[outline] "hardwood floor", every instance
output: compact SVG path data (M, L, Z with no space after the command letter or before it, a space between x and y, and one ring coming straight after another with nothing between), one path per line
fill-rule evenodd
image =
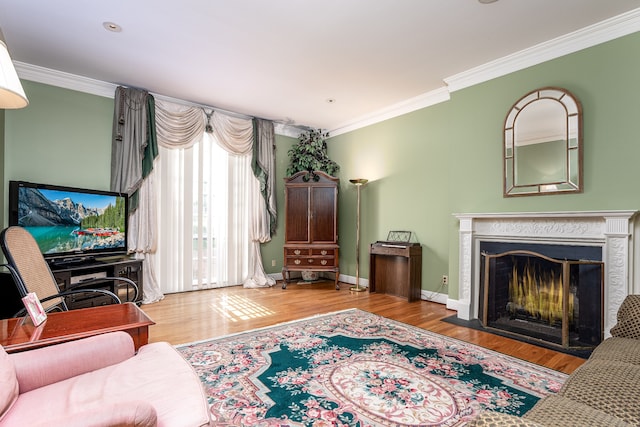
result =
M341 283L341 291L336 291L332 281L311 284L291 284L284 291L279 284L271 288L246 289L242 286L165 295L165 299L157 303L145 305L141 308L157 323L149 328L150 341L167 341L174 345L196 341L267 326L315 315L352 308L357 308L510 355L569 374L583 363L584 359L488 333L443 322L443 318L454 315L455 311L447 310L444 305L425 301L408 303L405 299L389 295L365 292L349 292L349 284Z

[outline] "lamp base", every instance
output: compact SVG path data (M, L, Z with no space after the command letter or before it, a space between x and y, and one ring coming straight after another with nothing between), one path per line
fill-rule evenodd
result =
M355 286L350 287L350 291L355 292L361 292L366 291L366 289L365 287L361 287L357 285Z

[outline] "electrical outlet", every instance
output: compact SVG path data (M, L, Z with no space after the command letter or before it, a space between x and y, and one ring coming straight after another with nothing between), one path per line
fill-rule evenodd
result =
M441 283L443 286L447 286L448 284L448 276L443 274Z
M276 265L276 261L277 260L273 259L271 265L273 267L277 266Z

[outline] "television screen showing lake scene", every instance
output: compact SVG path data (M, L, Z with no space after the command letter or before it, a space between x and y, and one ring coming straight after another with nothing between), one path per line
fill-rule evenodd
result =
M101 194L88 191L71 191L20 186L18 193L18 224L28 230L35 239L44 255L52 255L79 252L107 251L111 249L124 250L126 243L126 197L115 194Z

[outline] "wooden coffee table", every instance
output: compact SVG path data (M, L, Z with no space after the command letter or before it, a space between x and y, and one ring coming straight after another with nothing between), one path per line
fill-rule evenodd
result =
M34 326L29 318L13 318L0 320L0 343L8 353L24 351L88 337L100 334L117 331L125 331L132 336L136 350L143 345L148 344L148 326L155 324L142 310L132 303L124 303L60 312L49 313L46 321L38 327Z

